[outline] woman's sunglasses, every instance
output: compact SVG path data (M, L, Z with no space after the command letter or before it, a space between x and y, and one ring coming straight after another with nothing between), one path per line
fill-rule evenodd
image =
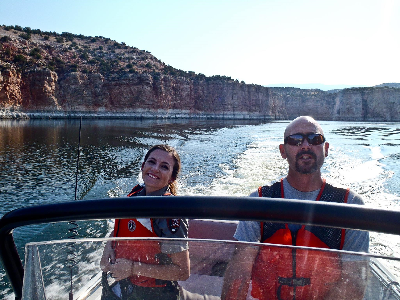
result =
M304 134L298 133L296 134L291 135L287 136L284 140L284 143L287 144L294 146L300 146L304 141L306 138L310 145L319 145L325 142L325 137L321 134L317 134L313 133L309 134Z

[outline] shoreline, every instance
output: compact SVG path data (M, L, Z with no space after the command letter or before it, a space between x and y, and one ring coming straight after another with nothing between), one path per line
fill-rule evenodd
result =
M224 113L191 113L179 111L164 111L164 110L157 112L141 111L135 112L105 112L71 111L28 111L8 110L0 110L0 120L10 120L45 119L126 119L135 119L139 120L146 119L204 119L227 120L277 120L273 117L268 115L264 115L244 113L234 113L230 114Z
M262 115L258 113L249 113L245 112L231 113L192 113L188 111L178 110L163 110L161 109L156 111L142 110L122 112L98 111L64 111L34 110L26 111L11 109L3 109L0 109L0 120L56 120L80 119L109 120L115 119L138 120L243 120L266 121L275 121L292 120L299 116L280 116ZM319 118L318 121L333 121L356 122L379 122L396 123L400 122L400 118L397 120L387 120L383 118L366 119L356 118L339 118Z

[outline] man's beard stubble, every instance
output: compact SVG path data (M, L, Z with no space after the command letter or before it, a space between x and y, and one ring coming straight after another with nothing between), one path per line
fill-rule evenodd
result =
M297 172L298 172L301 174L309 174L313 173L319 169L317 168L319 168L316 154L311 151L300 151L296 156L295 167ZM300 157L305 154L309 155L312 157L313 161L313 163L308 165L300 165L299 162ZM323 162L322 160L321 167Z

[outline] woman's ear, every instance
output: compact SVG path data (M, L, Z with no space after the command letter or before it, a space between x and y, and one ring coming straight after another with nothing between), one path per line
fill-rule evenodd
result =
M143 162L141 166L141 170L143 170L145 162Z

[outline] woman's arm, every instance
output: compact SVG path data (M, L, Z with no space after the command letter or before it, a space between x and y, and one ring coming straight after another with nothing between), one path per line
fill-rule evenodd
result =
M186 250L181 252L170 254L170 257L172 261L172 264L166 265L157 265L143 264L138 262L134 262L133 270L133 274L138 275L150 277L159 279L176 281L179 280L185 280L189 277L190 273L190 267L189 252L190 251Z
M166 265L155 265L137 262L134 262L130 260L121 258L122 259L116 259L115 264L109 264L109 270L117 281L135 275L139 275L158 279L175 281L180 280L185 280L189 277L190 273L190 267L189 252L190 251L186 250L181 252L170 254L172 264Z
M109 266L114 263L115 263L115 252L113 248L112 247L112 241L108 241L105 246L102 257L100 263L101 270L105 272L109 271ZM110 237L113 237L114 233L114 231L112 231L110 235Z

